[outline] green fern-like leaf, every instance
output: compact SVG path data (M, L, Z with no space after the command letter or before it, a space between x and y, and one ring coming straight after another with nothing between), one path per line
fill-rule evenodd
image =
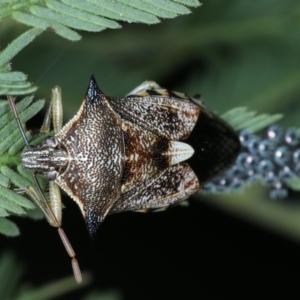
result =
M159 18L172 18L178 15L191 12L187 7L198 7L200 3L196 0L182 0L178 1L164 0L153 1L129 0L105 0L101 1L93 0L86 1L74 0L60 0L36 1L24 0L25 1L14 0L0 2L0 18L11 16L17 21L28 25L34 27L21 35L3 50L0 54L0 95L21 95L33 93L37 88L27 81L27 76L21 72L12 72L10 65L12 58L31 42L44 30L51 29L64 38L74 41L79 40L81 37L74 29L96 32L101 31L107 28L114 29L122 27L114 20L132 22L139 22L149 24L159 23Z
M196 0L101 0L103 1L93 0L84 1L78 0L58 0L36 1L25 0L21 2L16 0L4 1L0 6L0 18L11 16L18 22L43 30L50 28L59 35L67 39L74 41L78 40L82 37L74 30L82 30L92 32L98 32L108 28L112 29L116 29L121 27L117 21L134 22L149 24L154 24L160 22L159 18L173 18L177 16L190 13L189 7L196 7L201 4Z
M19 235L20 233L19 229L15 223L10 220L5 218L1 216L0 219L0 233L5 235L7 236L14 237Z
M300 191L300 178L298 177L291 179L286 182L286 183L288 186L290 188L295 191Z
M58 1L54 0L44 1L22 1L13 0L0 2L0 18L11 16L19 22L35 27L22 34L3 50L0 54L0 95L19 95L33 93L37 88L27 81L26 74L11 71L10 62L14 56L37 37L43 30L51 28L60 35L70 40L79 40L80 36L74 29L98 32L107 28L121 28L115 20L131 22L140 22L148 24L159 23L159 18L172 18L181 14L186 14L190 12L187 6L194 7L199 5L198 1L192 0L182 0L178 1L164 0L155 1L127 0L112 1L108 0L101 1L91 0L87 1L67 0ZM20 165L20 153L24 145L15 121L12 116L7 103L0 103L0 110L0 199L0 232L9 236L19 235L19 230L13 222L4 218L12 214L21 215L34 208L33 204L26 198L9 189L8 186L23 188L33 185L30 174ZM27 97L16 106L20 116L20 120L24 123L40 110L43 105L42 100L31 104L32 97ZM31 132L26 132L27 139L31 140Z
M37 28L33 28L22 34L3 50L0 54L0 95L22 95L31 93L35 91L37 88L27 81L27 76L20 72L12 72L9 64L13 57L31 42L35 39L36 36L40 34L42 30Z
M269 126L273 124L282 118L282 114L269 115L271 114L264 114L256 115L256 112L252 111L248 111L247 108L242 107L238 107L230 110L221 116L224 120L228 122L236 131L246 130L250 133L254 133Z
M24 169L21 165L20 154L24 147L24 143L20 135L19 130L10 109L7 101L1 101L0 106L0 177L0 232L8 236L14 236L20 234L15 224L8 220L3 219L11 214L18 215L24 215L27 211L35 208L31 201L21 195L14 192L11 188L25 188L33 185L33 182L29 172ZM44 106L44 101L40 100L32 103L33 97L26 97L16 105L19 113L20 119L23 124L35 115ZM32 138L31 133L27 130L26 135L30 141Z

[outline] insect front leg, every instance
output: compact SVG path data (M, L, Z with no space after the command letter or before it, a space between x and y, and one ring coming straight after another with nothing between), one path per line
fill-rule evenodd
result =
M39 207L45 216L49 224L54 227L59 227L60 223L59 225L53 218L50 211L49 207L42 201L41 201L39 196L33 187L30 187L26 188L14 189L15 192L19 194L25 194L29 196L37 207Z
M19 190L18 192L25 193L30 196L34 203L41 209L49 223L50 224L58 229L58 233L65 248L70 257L75 278L79 284L82 280L81 271L73 249L66 235L61 227L61 213L62 207L59 187L53 182L50 183L50 204L48 201L41 188L35 173L33 171L32 176L36 186L37 192L31 187ZM52 98L50 107L47 113L42 127L46 132L49 131L50 125L50 117L52 113L54 128L55 132L58 132L62 127L62 113L61 92L59 87L55 87L52 91ZM14 115L21 134L28 149L26 154L32 155L34 152L30 146L21 123L15 104L14 100L12 96L7 96L11 109Z
M59 221L57 218L57 212L54 207L49 207L45 201L41 201L39 196L35 190L31 187L23 189L16 189L15 191L22 194L24 193L28 195L37 206L41 209L47 220L50 225L57 228L58 232L67 252L72 259L71 261L74 274L75 278L78 283L81 283L82 279L80 268L77 260L75 256L75 252L72 247L64 231L61 227L61 217ZM54 185L58 189L51 192L55 194L51 196L53 197L58 196L60 199L60 192L59 188L57 184ZM61 216L61 204L57 209L59 210Z
M52 122L55 134L59 132L63 125L63 111L62 98L61 89L59 86L55 86L52 90L52 94L51 101L43 122L40 132L44 133L48 133L50 131L51 121L52 117ZM60 225L62 221L62 206L60 189L58 185L53 181L49 181L49 204L56 218Z
M51 116L55 135L62 128L63 122L63 112L62 99L61 88L58 86L54 86L56 87L52 88L52 92L51 101L48 109L43 122L40 132L44 133L48 133L50 130L51 120Z

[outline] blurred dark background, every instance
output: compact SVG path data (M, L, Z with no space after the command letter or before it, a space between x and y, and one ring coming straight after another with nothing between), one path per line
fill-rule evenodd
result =
M204 0L202 7L193 10L192 14L171 20L163 20L159 25L123 24L122 30L108 30L95 35L82 32L82 41L75 43L69 42L50 32L45 32L18 55L12 62L13 69L22 71L28 75L30 81L39 86L36 97L49 99L51 87L57 84L63 88L64 117L66 121L76 113L84 96L90 76L94 74L100 87L106 95L117 96L124 95L145 80L154 80L164 87L193 95L200 93L204 96L206 106L216 112L221 113L238 106L244 106L259 113L281 113L285 116L279 124L284 127L299 127L300 65L299 53L300 37L300 2L295 0L257 0L249 1L227 0ZM101 228L96 241L92 242L88 237L82 217L75 203L66 196L63 225L76 251L82 269L90 271L94 277L93 285L69 295L70 299L80 299L88 290L118 290L122 299L226 299L232 296L276 296L282 290L287 298L289 293L297 292L300 273L300 216L299 193L291 192L289 199L278 201L270 200L266 189L257 185L245 188L243 193L220 196L195 195L190 201L188 206L179 206L162 213L149 214L125 213L108 217ZM22 280L38 286L71 273L69 261L55 231L44 221L34 221L24 218L14 218L23 233L17 239L0 236L1 252L10 249L27 268ZM0 26L1 46L5 47L13 39L26 30L25 26L6 20ZM34 127L39 127L43 114L30 123Z

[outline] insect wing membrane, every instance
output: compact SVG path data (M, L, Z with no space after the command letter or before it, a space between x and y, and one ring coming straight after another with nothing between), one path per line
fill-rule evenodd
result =
M144 96L132 95L125 98L109 98L111 104L114 109L122 118L140 126L145 129L167 139L176 141L185 139L189 136L195 125L199 116L201 109L199 106L186 99L172 98L165 95L153 95L147 94Z
M191 99L180 93L166 91L155 84L155 88L148 90L138 89L139 95L131 95L126 98L109 98L113 107L123 119L128 120L146 132L151 132L160 137L164 143L171 139L183 140L196 151L188 161L192 168L185 164L174 167L167 163L152 177L150 172L144 174L144 181L140 182L130 190L126 190L112 208L111 213L129 210L147 211L158 208L165 207L183 200L195 192L206 182L230 165L235 160L240 148L240 142L237 134L228 124L201 105L197 104ZM127 146L125 138L125 150L133 155L135 147L130 151L130 142ZM164 155L159 158L161 167ZM162 145L156 145L158 149L162 149Z

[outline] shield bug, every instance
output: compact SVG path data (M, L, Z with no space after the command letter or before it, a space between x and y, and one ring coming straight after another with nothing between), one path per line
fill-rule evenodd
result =
M91 237L95 238L99 226L108 214L126 211L146 211L160 210L184 200L200 189L203 184L230 165L236 157L240 148L239 137L230 126L195 100L177 92L169 92L150 80L142 83L125 97L108 97L99 88L93 76L92 76L83 102L78 112L66 125L62 127L62 108L60 91L57 87L53 89L52 103L45 119L43 129L49 130L51 110L52 111L55 135L36 147L29 146L22 154L22 165L36 173L43 173L50 181L50 204L45 214L49 222L57 220L54 225L60 228L61 208L59 187L75 200L81 210ZM18 122L12 98L10 100ZM38 197L25 190L32 198Z

